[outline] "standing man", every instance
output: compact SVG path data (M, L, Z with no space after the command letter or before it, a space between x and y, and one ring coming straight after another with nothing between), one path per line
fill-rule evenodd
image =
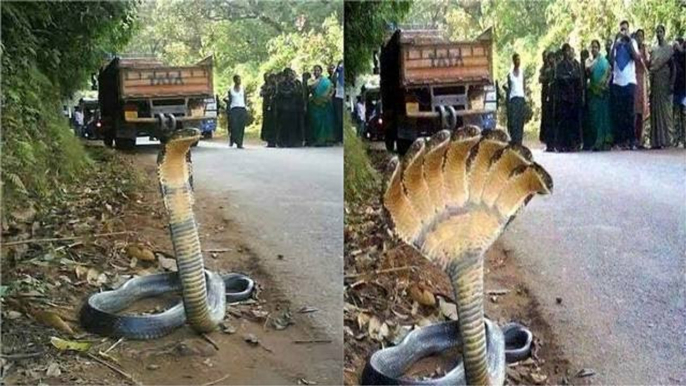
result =
M363 101L361 96L356 96L355 113L355 119L357 122L357 136L362 138L365 134L366 109L365 103Z
M74 113L74 117L75 127L74 126L75 135L80 138L82 136L84 121L84 116L81 110L81 106L76 106L75 109Z
M613 67L613 76L611 90L611 109L614 126L614 132L615 144L622 149L636 148L637 142L635 135L635 119L634 102L636 83L636 61L640 60L637 42L630 37L629 24L627 20L620 22L620 31L611 51L610 61Z
M241 83L241 79L239 75L233 75L234 86L228 92L229 119L230 139L230 148L235 143L239 149L243 149L243 139L245 126L247 118L247 112L245 98L245 91Z
M513 62L513 67L508 75L506 95L507 95L507 126L511 139L512 143L521 145L523 137L523 129L525 118L525 111L526 107L525 96L525 85L524 74L520 67L520 59L519 54L515 53L512 58Z

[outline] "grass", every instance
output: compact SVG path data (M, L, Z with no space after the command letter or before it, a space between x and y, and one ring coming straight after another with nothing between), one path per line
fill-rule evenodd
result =
M372 193L380 176L371 166L367 151L367 145L358 137L350 119L346 115L344 125L344 196L347 205L354 204L364 199L367 195Z

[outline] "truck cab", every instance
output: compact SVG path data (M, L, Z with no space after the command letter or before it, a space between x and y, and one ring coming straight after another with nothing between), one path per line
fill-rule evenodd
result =
M430 135L442 129L453 130L467 124L476 124L486 130L495 128L497 103L492 67L492 32L490 28L473 41L450 41L438 30L407 30L397 29L381 50L380 62L381 94L384 108L383 117L385 124L385 141L389 152L395 148L403 155L416 138Z

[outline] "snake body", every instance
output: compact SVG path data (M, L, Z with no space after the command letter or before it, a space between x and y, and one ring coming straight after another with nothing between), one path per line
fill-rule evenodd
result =
M459 330L459 338L434 333L429 339L443 339L447 341L414 342L422 334L408 336L409 342L404 346L413 346L418 353L424 345L449 346L457 340L461 342L465 377L456 384L502 384L504 380L504 341L498 327L485 319L483 305L483 255L522 207L536 194L549 194L552 190L552 179L544 169L533 161L530 151L521 145L509 144L509 136L499 129L483 133L476 126L467 126L452 133L445 131L438 132L428 140L418 138L401 161L396 157L389 164L383 201L386 212L399 238L418 249L423 256L439 264L451 279L457 305ZM396 360L399 367L407 358L391 355L382 364Z
M171 133L165 136L158 160L158 176L164 204L168 214L170 233L178 268L178 273L157 274L131 279L118 289L91 295L82 308L80 318L81 324L87 331L103 335L140 339L153 339L167 334L187 322L194 330L202 333L212 331L224 318L227 301L238 301L250 298L254 283L250 278L237 274L221 275L205 270L197 226L192 208L193 202L189 156L190 147L200 138L199 130L191 128L175 130L175 120L171 118ZM139 299L181 290L182 302L160 314L140 316L115 314Z

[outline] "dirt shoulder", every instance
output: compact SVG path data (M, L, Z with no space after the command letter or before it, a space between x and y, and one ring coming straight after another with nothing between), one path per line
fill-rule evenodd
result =
M208 334L207 340L184 327L165 337L149 341L123 341L95 336L82 331L78 323L79 309L89 294L115 286L134 275L142 275L175 269L174 263L164 258L173 252L156 180L154 163L141 162L135 154L114 153L106 149L96 149L106 154L89 180L74 188L67 203L25 221L16 221L3 230L4 241L39 238L43 239L126 231L132 233L52 242L27 242L16 247L3 248L2 270L3 296L3 316L2 377L5 384L119 384L124 383L201 385L220 380L222 384L257 384L334 383L338 381L321 375L312 363L320 363L331 356L327 340L319 340L309 320L316 311L290 309L290 301L282 293L260 263L260 258L246 243L239 225L231 219L218 214L226 199L196 195L196 213L207 268L220 272L242 272L254 278L259 288L254 299L229 307L222 330ZM50 343L51 337L90 343L88 352L60 351ZM131 178L138 173L140 182L129 190L104 195L102 191ZM161 304L144 301L135 307L136 311L159 311ZM171 297L161 306L168 306L179 299ZM123 167L112 169L113 161Z
M371 354L382 347L399 343L408 332L417 327L456 318L456 314L451 287L447 277L441 270L422 257L417 251L397 241L384 224L379 191L353 206L346 204L345 251L345 385L358 384L360 375L366 361ZM502 325L512 320L530 327L535 337L532 359L508 365L506 384L583 384L585 380L575 379L569 364L556 342L554 333L538 311L538 303L523 282L520 270L510 253L499 241L486 253L485 274L486 303L485 310L487 316ZM422 361L421 365L410 370L408 374L428 376L444 373L457 363L457 359L437 357ZM382 172L390 157L385 151L369 150L373 166Z

